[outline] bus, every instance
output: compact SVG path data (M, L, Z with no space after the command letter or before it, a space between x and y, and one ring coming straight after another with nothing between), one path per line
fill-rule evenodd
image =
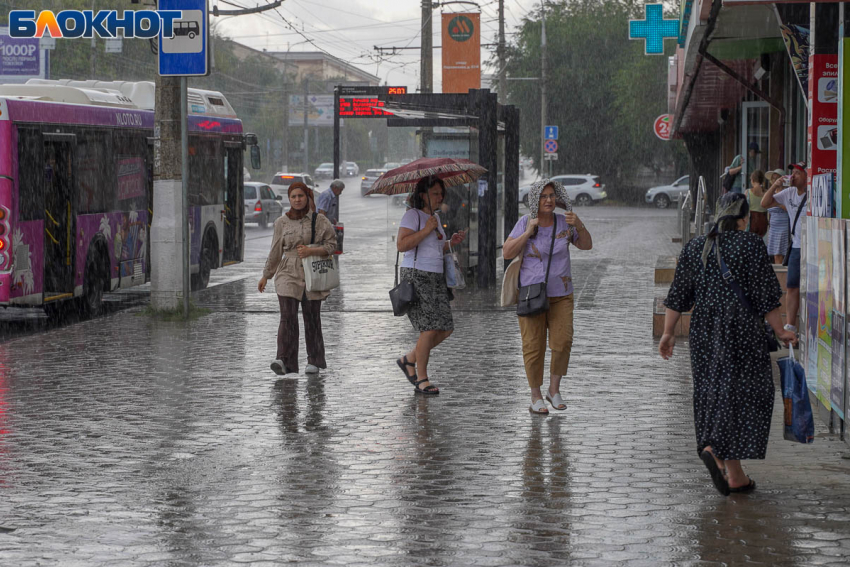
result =
M0 306L42 306L49 314L68 301L77 301L89 316L100 312L104 292L141 285L150 280L150 228L153 214L154 132L155 87L153 82L111 82L33 79L22 85L0 85ZM242 124L222 93L189 88L189 219L191 248L190 259L193 291L207 287L211 269L243 261L243 151L251 144L252 158L259 158L255 135L243 133Z

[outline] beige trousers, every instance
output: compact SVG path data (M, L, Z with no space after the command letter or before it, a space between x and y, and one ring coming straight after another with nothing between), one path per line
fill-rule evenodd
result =
M532 317L518 317L522 340L523 356L528 383L531 388L540 388L543 383L543 377L548 329L549 347L552 351L550 363L550 375L563 376L567 375L573 338L573 321L574 299L572 294L568 296L549 298L549 311Z

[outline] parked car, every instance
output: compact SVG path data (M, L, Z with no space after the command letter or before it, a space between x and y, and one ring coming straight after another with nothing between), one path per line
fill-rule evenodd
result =
M288 186L295 182L301 182L305 184L314 191L318 191L318 186L313 180L309 174L303 173L293 173L279 172L275 174L270 186L274 193L284 198L288 198Z
M320 166L315 169L314 174L316 178L333 178L334 164L332 163L325 163L321 163Z
M571 201L578 206L586 206L603 200L608 197L604 186L599 177L590 174L584 175L570 174L568 175L561 175L552 177L552 179L561 183L564 187ZM528 195L532 185L519 187L519 201L528 207Z
M266 228L270 222L271 224L284 213L288 208L283 206L283 198L279 195L275 195L269 185L258 182L245 182L243 195L245 212L244 218L245 222L258 223L260 228Z
M383 174L387 172L387 169L368 169L365 173L361 180L361 196L365 196L372 186Z
M359 166L354 162L344 162L344 170L343 175L351 177L352 176L356 176L360 174ZM331 176L332 174L332 167L331 169Z
M671 202L683 197L690 190L689 179L689 174L678 179L671 184L654 187L649 189L645 196L645 202L653 204L660 209L665 209L669 207Z

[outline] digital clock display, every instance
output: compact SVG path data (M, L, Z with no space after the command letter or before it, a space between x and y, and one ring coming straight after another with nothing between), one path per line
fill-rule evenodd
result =
M388 87L388 91L387 94L392 95L396 95L407 94L407 90L406 87Z

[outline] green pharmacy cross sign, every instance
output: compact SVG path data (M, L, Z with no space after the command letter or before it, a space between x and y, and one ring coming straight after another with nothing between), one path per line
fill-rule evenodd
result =
M663 19L663 4L647 4L645 8L646 14L646 20L630 20L629 39L645 39L645 54L663 54L664 49L663 40L669 38L679 38L679 19L671 20Z

